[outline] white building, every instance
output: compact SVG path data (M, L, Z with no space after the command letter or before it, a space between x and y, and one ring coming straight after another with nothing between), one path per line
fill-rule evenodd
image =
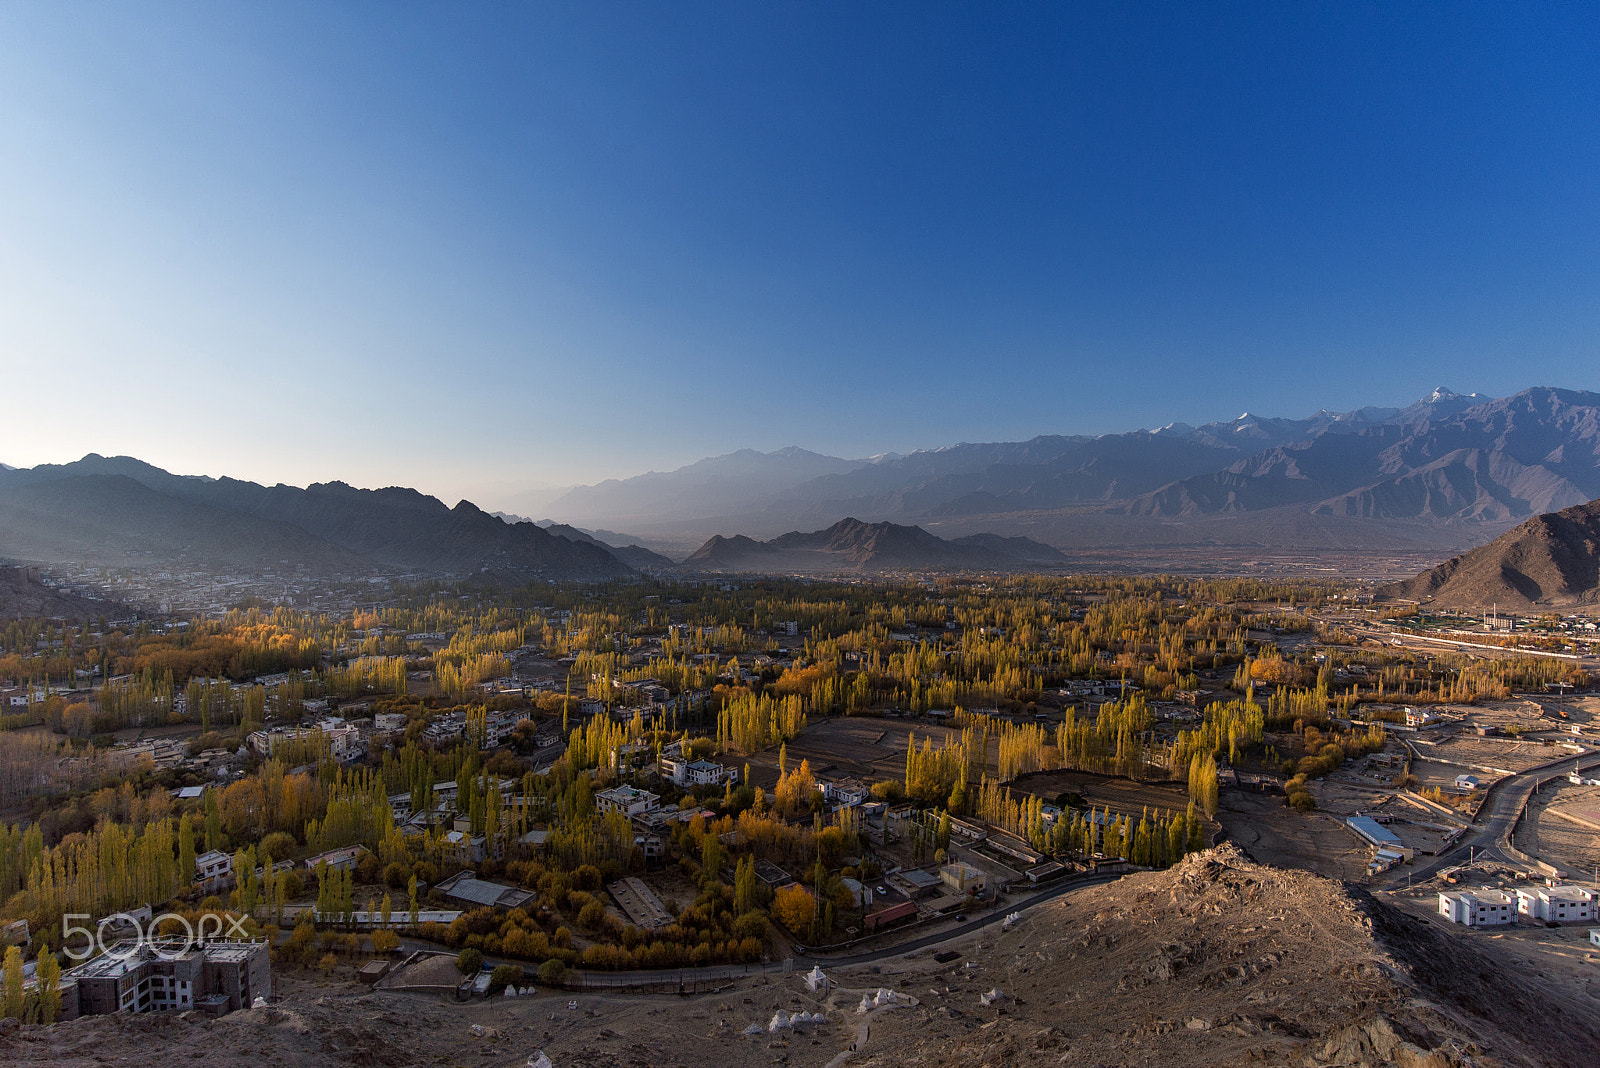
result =
M1406 726L1414 728L1429 725L1442 719L1438 714L1430 710L1413 708L1408 706L1405 710L1405 716Z
M230 879L232 875L232 859L230 855L220 850L213 850L195 857L195 880L205 885L208 889Z
M1467 774L1457 775L1455 782L1456 788L1463 792L1470 792L1475 791L1479 788L1481 780L1476 776Z
M1485 888L1480 890L1443 892L1439 894L1440 913L1452 922L1468 926L1484 926L1508 924L1515 921L1515 911L1513 897L1500 891Z
M627 786L620 786L600 793L595 798L597 806L603 812L619 812L626 816L631 817L655 811L659 808L659 795Z
M281 746L289 742L321 736L328 740L330 754L335 760L344 761L360 755L363 748L357 727L342 724L339 720L327 720L314 727L302 728L276 728L254 732L246 739L250 748L263 756L270 756Z
M1533 919L1550 922L1571 922L1596 919L1595 893L1582 887L1566 885L1544 887L1520 888L1516 890L1518 913Z
M818 782L818 786L827 803L843 808L856 806L867 800L870 795L870 789L865 783L851 779Z
M721 785L727 782L736 782L739 775L736 769L705 760L686 760L681 757L669 757L664 754L659 762L662 775L681 788L710 785Z
M399 731L405 731L408 717L404 713L394 712L379 712L374 715L374 726L376 730L388 732Z

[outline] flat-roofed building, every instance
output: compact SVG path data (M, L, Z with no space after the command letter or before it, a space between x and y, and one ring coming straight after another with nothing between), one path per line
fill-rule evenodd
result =
M195 857L195 866L194 879L205 887L208 891L216 889L230 882L232 878L232 859L230 855L220 850L213 850Z
M1573 922L1596 919L1595 894L1586 888L1568 885L1516 889L1517 913L1533 919L1549 922Z
M143 943L129 950L124 942L112 947L111 951L62 974L62 1020L84 1015L199 1009L218 1015L250 1006L256 997L271 997L270 948L266 941L213 940L194 944L180 941Z
M664 754L659 762L662 775L680 787L688 787L712 785L721 785L727 782L738 782L738 773L736 769L705 760L686 760L680 757L669 757Z
M658 809L660 800L659 795L628 786L619 786L599 793L595 797L596 805L603 811L614 811L629 817L638 816Z
M962 894L972 894L981 892L986 885L987 874L981 869L963 862L956 861L942 866L940 870L941 881L955 891Z
M1472 891L1449 891L1439 893L1440 913L1452 922L1468 926L1488 926L1509 924L1515 921L1515 902L1512 896L1497 890L1483 889Z
M522 907L534 901L537 897L534 893L515 887L502 885L479 879L469 871L462 871L437 884L435 888L451 900L469 907L488 907L510 909Z

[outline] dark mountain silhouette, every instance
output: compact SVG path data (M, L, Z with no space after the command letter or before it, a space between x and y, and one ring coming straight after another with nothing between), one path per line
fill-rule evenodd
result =
M552 534L571 541L596 545L605 549L629 566L640 570L669 568L675 566L675 561L636 543L615 544L604 539L601 532L586 531L569 525L544 522L537 525Z
M1387 599L1414 600L1438 607L1477 609L1495 605L1511 609L1570 608L1600 604L1600 501L1593 501L1530 519L1491 542L1410 579L1381 588L1378 594Z
M370 570L379 567L437 575L514 579L591 580L626 576L633 571L601 545L557 537L532 523L508 524L463 500L453 508L410 488L363 490L338 482L297 487L175 475L132 458L91 455L76 463L0 473L0 553L33 560L108 559L137 555L142 563L179 562L228 567L302 567L321 572Z
M1005 538L985 533L947 541L917 527L885 523L867 523L849 517L822 531L792 532L764 543L741 535L732 537L714 536L683 562L683 567L700 570L753 571L916 570L935 569L968 570L1014 570L1062 565L1064 558L1056 549L1025 538Z

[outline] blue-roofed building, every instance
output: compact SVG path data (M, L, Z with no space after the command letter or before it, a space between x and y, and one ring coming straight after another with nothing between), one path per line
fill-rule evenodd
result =
M1401 860L1411 860L1415 854L1414 848L1405 845L1395 833L1369 816L1358 815L1349 817L1344 822L1347 827L1375 849L1374 863L1369 867L1369 874L1384 870Z

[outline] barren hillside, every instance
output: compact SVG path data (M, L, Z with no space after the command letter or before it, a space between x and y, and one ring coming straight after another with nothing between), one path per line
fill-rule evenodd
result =
M96 601L58 590L41 582L36 572L29 568L0 566L0 619L13 619L31 617L86 619L118 615L125 611L125 606L109 601Z
M1404 582L1390 584L1379 591L1382 596L1416 600L1439 607L1478 608L1493 604L1514 608L1550 607L1569 608L1595 604L1600 595L1600 500L1537 516L1489 543Z
M446 998L291 983L284 1003L207 1023L194 1015L85 1019L48 1030L31 1026L0 1040L0 1063L20 1065L176 1064L199 1060L214 1066L475 1064L521 1067L541 1048L555 1067L825 1065L877 1066L1230 1065L1576 1066L1593 1064L1600 1037L1587 995L1544 992L1537 979L1494 958L1482 933L1450 933L1318 875L1263 867L1228 846L1191 857L1171 871L1136 875L1035 908L1009 933L993 927L935 952L829 971L837 986L814 995L796 974L745 979L720 993L700 997L550 994L459 1004ZM900 1003L861 1011L863 999Z

